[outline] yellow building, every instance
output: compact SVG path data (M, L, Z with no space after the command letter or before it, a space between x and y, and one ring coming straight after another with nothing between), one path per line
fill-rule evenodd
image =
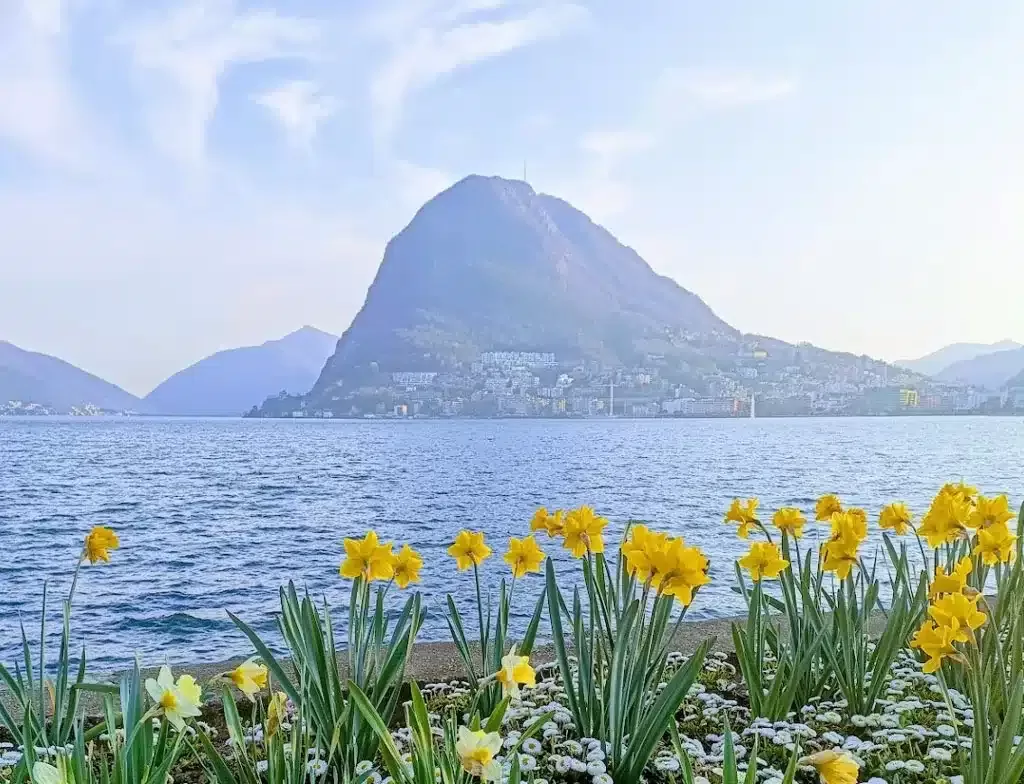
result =
M900 389L900 404L904 407L917 407L919 404L919 394L917 390L909 389Z

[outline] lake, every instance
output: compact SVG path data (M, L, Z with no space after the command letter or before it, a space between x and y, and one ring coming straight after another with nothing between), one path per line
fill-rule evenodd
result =
M592 504L619 529L632 517L684 536L711 556L713 582L701 592L690 611L693 618L735 614L743 607L731 590L734 559L746 549L721 519L732 497L758 495L767 514L782 504L810 509L817 494L835 492L875 516L883 502L906 499L918 515L941 484L964 477L987 493L1008 492L1016 505L1024 495L1024 418L891 418L668 420L366 421L0 418L0 659L9 664L17 653L19 615L36 635L42 585L48 580L56 612L86 531L95 523L115 527L123 544L109 565L83 568L73 620L76 642L86 644L94 671L119 667L139 656L145 663L218 661L252 650L224 613L229 608L274 639L277 590L289 578L339 607L347 600L347 585L337 576L345 539L373 527L386 539L409 543L424 555L423 583L429 614L421 639L448 639L442 610L445 591L453 591L463 608L470 609L472 577L459 573L444 550L461 527L485 531L496 556L482 572L493 585L506 570L500 558L510 535L522 535L535 508ZM521 627L541 578L533 575L520 595L515 623ZM567 584L578 572L543 536L540 544L558 557Z

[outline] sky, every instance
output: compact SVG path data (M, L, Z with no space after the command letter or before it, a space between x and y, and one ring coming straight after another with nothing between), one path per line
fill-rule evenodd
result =
M837 3L672 0L273 0L0 0L0 339L60 357L142 395L170 374L219 349L264 342L307 324L341 334L360 306L388 241L427 199L471 172L518 178L578 206L741 330L894 360L917 356L954 341L1024 340L1024 4L1013 0L871 0Z

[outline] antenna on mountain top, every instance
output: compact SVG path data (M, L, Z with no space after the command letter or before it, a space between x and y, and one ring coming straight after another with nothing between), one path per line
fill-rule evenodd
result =
M525 160L524 159L523 168L523 181L527 183L527 164Z

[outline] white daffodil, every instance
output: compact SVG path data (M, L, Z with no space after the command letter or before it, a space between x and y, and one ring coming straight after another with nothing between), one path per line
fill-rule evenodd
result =
M180 732L185 728L185 719L200 716L201 688L191 675L182 675L176 683L169 667L163 665L156 679L147 679L145 685L147 692L158 708L160 713Z
M35 762L32 769L32 777L33 784L74 784L74 779L67 759L59 755L56 766L40 761Z
M486 781L500 781L502 774L501 765L494 758L501 748L502 744L501 737L496 733L488 733L481 730L471 730L467 727L460 725L456 745L456 750L460 758L464 770L474 776Z

